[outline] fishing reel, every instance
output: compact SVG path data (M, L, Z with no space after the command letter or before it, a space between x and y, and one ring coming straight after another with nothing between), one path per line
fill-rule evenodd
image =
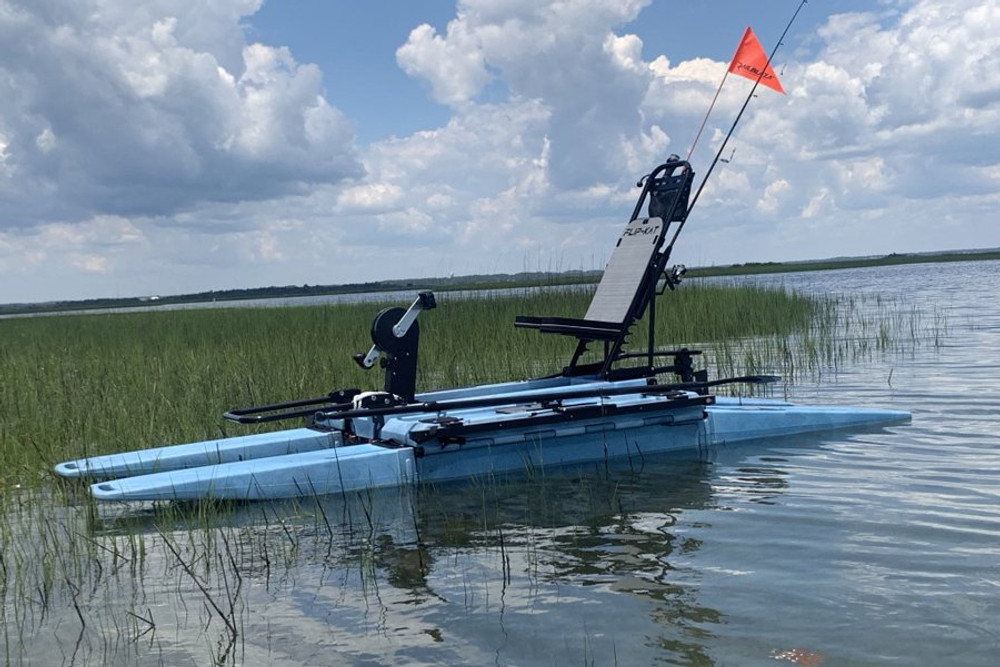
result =
M687 271L686 265L679 264L672 267L667 271L662 272L660 278L656 293L658 295L662 295L668 287L672 292L681 283Z

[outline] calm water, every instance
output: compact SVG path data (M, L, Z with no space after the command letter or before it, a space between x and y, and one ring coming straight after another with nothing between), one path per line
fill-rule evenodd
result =
M205 527L196 518L161 535L162 514L116 518L112 509L88 521L84 503L58 508L48 528L25 527L30 534L52 533L55 544L76 530L87 534L91 553L73 573L47 587L30 581L5 591L6 660L14 664L209 664L214 657L240 664L312 665L455 664L483 665L820 664L992 665L1000 652L1000 263L956 263L785 275L761 279L808 291L875 295L919 307L927 318L945 318L948 329L937 345L928 339L790 388L798 401L882 406L913 411L913 423L870 432L781 440L712 451L707 458L661 458L638 470L598 467L519 480L382 493L359 499L328 498L299 505L260 504L239 508L222 528Z

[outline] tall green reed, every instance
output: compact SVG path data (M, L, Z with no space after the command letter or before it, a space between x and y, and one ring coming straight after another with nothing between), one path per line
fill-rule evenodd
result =
M0 320L0 611L6 664L19 664L48 625L61 628L58 650L63 661L141 662L191 629L212 638L205 650L215 664L248 662L245 623L256 616L249 581L268 590L293 591L302 564L336 562L346 585L370 586L372 600L379 599L378 580L386 570L417 593L430 556L420 535L439 545L463 547L471 539L495 546L503 586L510 585L511 552L522 551L537 580L545 557L537 533L510 523L511 512L545 524L554 499L565 499L565 488L550 493L545 483L510 489L514 505L496 498L508 490L486 479L475 507L457 511L450 494L432 523L410 518L415 535L397 545L385 531L398 517L380 515L383 503L362 495L340 504L306 497L278 511L276 504L176 503L147 512L134 510L109 520L107 507L98 512L82 488L51 479L49 464L76 456L249 432L222 421L219 412L229 407L319 395L338 387L379 388L382 374L360 370L349 354L368 349L370 320L382 305L366 304L278 309L221 309ZM849 297L809 297L753 285L714 285L692 282L658 301L655 326L658 348L705 347L703 362L719 376L771 371L802 378L878 354L902 354L916 342L941 343L947 325L937 313L930 317L896 302ZM460 299L440 295L440 309L422 315L420 389L527 378L560 370L573 350L574 340L512 327L516 314L581 317L593 287ZM596 493L584 482L575 502L595 517L621 512L617 481ZM647 327L641 321L630 341L630 351L644 349ZM564 536L585 545L592 536L586 532ZM603 530L596 520L589 532Z
M264 309L242 308L93 315L73 315L0 320L0 495L50 479L50 465L66 458L248 433L253 430L228 423L219 416L227 408L321 395L339 388L381 389L381 372L360 370L350 354L368 349L371 317L385 305L364 304ZM656 342L660 349L705 346L707 353L700 362L721 374L810 372L926 335L921 315L892 303L872 304L853 298L809 297L755 284L710 285L693 281L657 301ZM421 316L419 390L530 378L558 371L570 359L574 340L512 327L516 314L581 317L592 294L593 286L463 298L439 297L440 307ZM637 324L627 349L640 352L646 346L647 322ZM928 327L940 331L937 319Z

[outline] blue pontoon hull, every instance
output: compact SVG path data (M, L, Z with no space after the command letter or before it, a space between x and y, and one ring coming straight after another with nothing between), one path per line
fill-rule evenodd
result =
M373 488L484 477L603 460L628 458L640 462L646 455L719 446L737 442L840 429L884 425L909 420L909 413L892 410L822 406L799 406L778 400L718 398L686 392L665 395L644 393L645 381L617 382L565 382L566 391L636 388L634 393L576 398L543 404L524 399L539 389L559 391L550 380L472 388L473 395L506 394L511 401L503 406L432 413L419 412L384 418L377 439L365 437L373 427L370 418L323 424L326 430L303 428L83 459L55 467L62 476L101 479L90 487L95 499L120 501L222 499L257 500L341 493ZM460 390L421 395L421 399L463 397Z

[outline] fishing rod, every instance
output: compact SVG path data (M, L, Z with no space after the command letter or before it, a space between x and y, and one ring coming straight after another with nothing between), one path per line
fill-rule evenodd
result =
M767 59L743 104L732 125L715 155L707 171L689 204L686 213L681 220L664 252L668 255L685 224L689 215L695 206L708 180L720 159L731 137L734 133L743 115L776 54L788 32L801 10L808 0L802 0L799 4Z
M593 388L574 390L543 390L518 394L434 400L406 404L366 407L353 407L346 409L321 410L316 416L321 419L343 419L423 413L442 413L455 410L512 405L527 405L538 404L544 407L550 403L554 407L564 400L595 398L607 398L626 395L663 395L735 383L752 384L767 384L780 380L776 375L750 375L702 382L688 382L617 387Z
M382 392L377 392L361 401L353 400L362 394L356 390L343 390L318 398L230 411L224 415L227 419L241 423L262 423L314 415L323 420L380 417L418 413L439 413L456 410L513 405L539 404L543 406L556 407L564 400L595 398L607 398L625 395L660 395L688 391L703 391L713 387L728 384L769 384L781 379L772 375L749 375L708 381L637 385L621 387L589 388L574 390L557 389L541 390L519 394L419 401L412 403L396 403L392 397ZM313 404L312 409L286 410L282 408L297 408Z

